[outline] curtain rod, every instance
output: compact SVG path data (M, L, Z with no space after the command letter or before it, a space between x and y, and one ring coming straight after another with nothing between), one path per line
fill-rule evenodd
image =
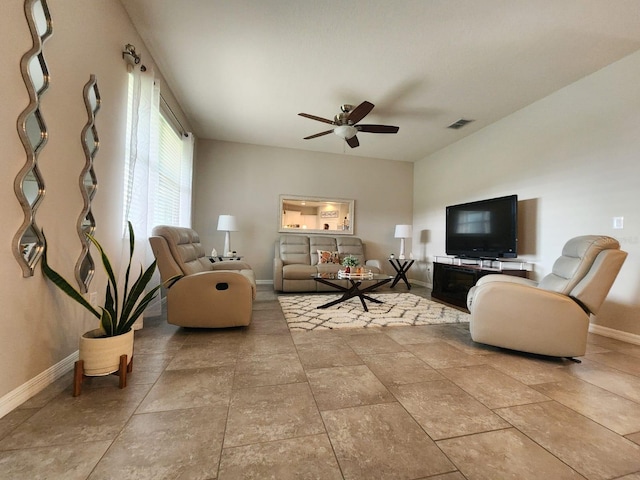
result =
M172 116L175 121L180 128L180 132L184 137L188 136L186 129L185 129L176 115L168 103L160 93L160 98L161 100L164 104L166 108Z

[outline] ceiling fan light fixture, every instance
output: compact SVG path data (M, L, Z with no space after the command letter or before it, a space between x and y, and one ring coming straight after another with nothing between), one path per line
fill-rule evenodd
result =
M341 125L334 128L334 133L345 140L354 137L358 132L357 128L351 125Z

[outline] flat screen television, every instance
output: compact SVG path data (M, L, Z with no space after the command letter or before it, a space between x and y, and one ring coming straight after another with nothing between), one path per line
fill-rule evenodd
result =
M517 195L501 197L450 206L446 207L446 254L459 257L476 258L517 258L517 212L518 200Z

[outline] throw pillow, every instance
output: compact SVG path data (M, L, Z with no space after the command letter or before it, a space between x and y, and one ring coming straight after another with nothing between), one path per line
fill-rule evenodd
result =
M321 250L317 250L318 256L318 264L339 263L338 252L333 252Z

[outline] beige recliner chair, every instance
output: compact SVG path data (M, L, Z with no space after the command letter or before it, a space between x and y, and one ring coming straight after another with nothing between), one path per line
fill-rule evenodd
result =
M590 316L599 310L628 254L621 250L617 239L605 236L579 236L568 241L553 266L552 272L537 283L531 280L505 275L488 275L481 278L468 294L467 304L471 314L470 331L472 339L477 342L520 351L550 356L565 357L581 356L585 353Z
M169 323L185 327L217 328L250 325L252 314L252 306L256 293L256 285L254 273L247 263L240 261L227 261L212 263L205 254L198 235L193 229L169 226L156 226L152 231L152 235L149 239L163 283L177 275L177 280L167 283L167 319Z

